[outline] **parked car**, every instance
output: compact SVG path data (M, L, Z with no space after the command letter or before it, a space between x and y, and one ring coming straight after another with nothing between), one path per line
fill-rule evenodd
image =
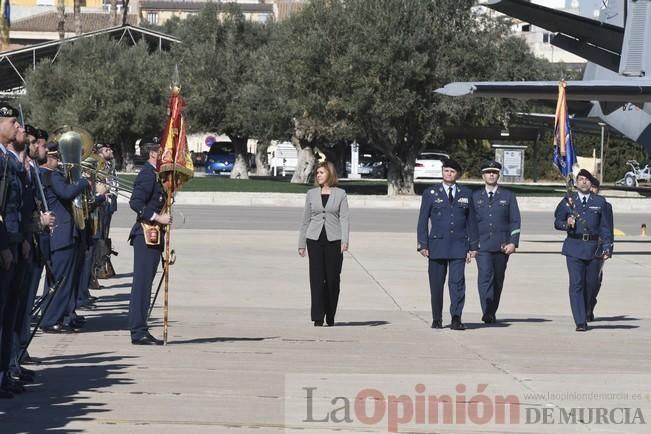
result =
M233 152L231 142L217 142L212 145L206 157L205 166L205 174L218 174L232 171L235 161L235 155Z
M433 178L442 178L442 160L449 158L449 155L441 152L431 151L425 151L417 156L414 172L414 179Z
M370 154L361 154L359 157L358 167L357 171L361 176L365 176L373 178L386 178L387 170L387 165L385 161L379 157L376 157ZM351 173L351 162L346 160L345 167L346 173Z

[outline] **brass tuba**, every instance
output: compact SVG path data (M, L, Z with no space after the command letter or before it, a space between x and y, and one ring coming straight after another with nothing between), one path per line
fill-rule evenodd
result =
M82 162L91 154L93 143L93 138L87 130L77 127L72 127L66 125L54 131L54 135L53 140L58 141L61 161L63 165L65 175L68 183L76 183L82 178ZM93 193L83 192L73 199L72 208L73 216L76 226L81 230L85 229L90 210L90 203L94 201L94 197Z

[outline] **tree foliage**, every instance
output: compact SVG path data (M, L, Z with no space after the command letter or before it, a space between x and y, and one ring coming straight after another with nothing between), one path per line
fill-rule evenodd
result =
M104 37L82 39L74 44L65 45L54 64L48 59L41 62L35 70L26 76L26 95L21 99L27 110L29 122L51 131L66 124L84 127L94 135L96 141L120 145L120 154L133 153L135 141L146 135L160 135L164 126L169 85L172 72L165 53L150 53L144 44L129 46Z
M520 39L509 36L506 25L473 12L471 0L454 1L394 0L313 0L296 16L281 25L274 34L270 45L277 74L289 78L283 87L295 125L303 141L318 145L323 142L356 141L367 144L379 151L389 160L389 194L413 193L413 169L417 154L424 148L442 143L442 126L448 124L484 124L494 122L499 115L523 104L516 102L464 98L454 99L441 97L433 91L451 81L487 79L537 79L539 74L539 62Z

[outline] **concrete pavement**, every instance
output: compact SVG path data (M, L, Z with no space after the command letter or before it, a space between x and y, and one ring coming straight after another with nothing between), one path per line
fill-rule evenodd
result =
M645 433L650 430L638 418L627 424L582 423L562 415L576 408L607 409L619 421L618 407L639 408L647 424L651 422L651 401L648 362L651 355L651 300L648 296L650 270L648 244L633 236L618 244L616 256L606 264L603 289L596 312L598 317L588 333L576 333L570 312L564 259L559 253L562 236L527 234L517 254L511 258L497 326L483 327L477 295L475 263L467 266L466 331L432 330L425 260L415 252L413 233L361 232L351 234L351 249L344 261L340 307L335 328L314 328L310 322L307 259L296 256L296 231L270 230L176 230L171 238L178 260L171 273L169 344L165 347L131 346L126 328L126 312L131 280L132 249L126 244L127 228L116 228L111 235L120 255L113 261L119 277L102 282L98 311L90 312L84 333L65 335L37 335L30 352L44 362L36 368L39 382L11 401L0 401L0 432L177 433L384 432L389 428L388 413L378 422L360 420L352 392L373 386L387 395L405 389L417 403L414 384L425 384L428 394L451 396L467 406L486 396L497 415L497 396L516 395L520 412L519 423L473 422L472 411L465 409L466 419L453 418L453 423L433 423L419 423L417 405L410 419L396 426L400 432L619 433ZM351 397L350 422L345 422L344 409L329 417L332 408L344 408L344 395ZM161 337L162 309L154 309L152 333ZM551 412L553 423L543 423L544 412ZM368 416L378 401L367 400ZM329 418L329 422L309 422L308 409L313 420ZM488 385L483 393L476 392L483 383ZM309 403L306 389L315 391ZM467 388L467 393L457 392L460 384Z

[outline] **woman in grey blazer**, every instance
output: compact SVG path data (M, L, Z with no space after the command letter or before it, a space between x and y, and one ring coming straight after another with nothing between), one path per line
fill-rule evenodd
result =
M324 317L327 325L334 326L337 307L340 290L340 276L344 252L348 250L349 230L349 211L346 193L343 189L335 187L337 180L336 170L331 162L323 162L318 165L316 173L316 188L311 189L307 192L303 219L299 235L298 254L304 258L307 245L309 260L309 268L311 295L311 318L315 326L324 326Z

